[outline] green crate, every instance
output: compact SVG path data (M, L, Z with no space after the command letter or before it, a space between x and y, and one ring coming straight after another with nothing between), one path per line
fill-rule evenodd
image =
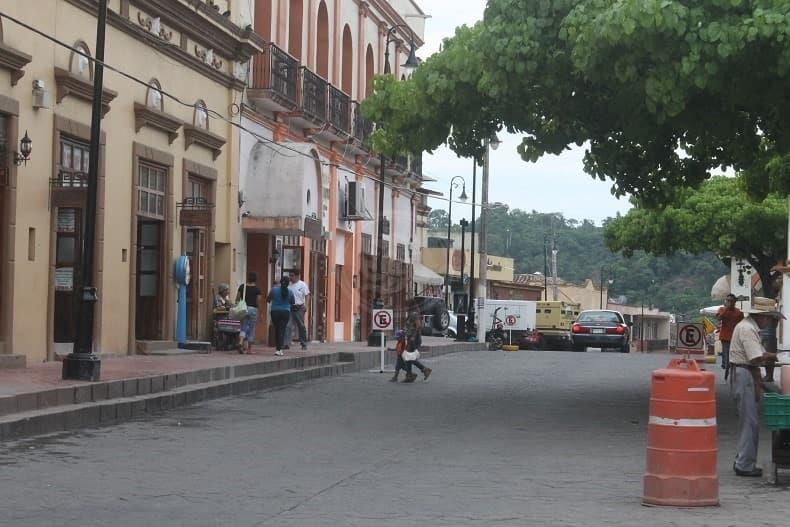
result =
M790 395L782 395L775 393L766 393L763 397L763 416L765 424L769 430L790 429Z

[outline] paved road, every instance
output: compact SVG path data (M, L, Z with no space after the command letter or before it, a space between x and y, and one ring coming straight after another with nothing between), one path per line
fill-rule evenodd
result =
M516 353L483 352L449 355L429 362L436 369L430 381L409 385L388 383L383 376L365 373L327 379L245 397L219 400L114 427L5 444L0 457L0 525L27 526L63 525L318 526L442 526L541 525L554 526L715 525L787 525L790 495L785 489L733 476L730 469L734 446L732 408L720 381L721 508L689 510L641 507L649 371L666 364L667 356L524 351Z

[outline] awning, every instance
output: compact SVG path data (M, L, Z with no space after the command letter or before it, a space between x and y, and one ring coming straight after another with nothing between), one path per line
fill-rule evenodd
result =
M717 300L718 299L724 299L727 295L731 293L730 275L723 275L716 281L712 287L711 292L711 299Z
M442 285L444 281L443 277L433 271L421 263L413 263L413 279L415 283L427 285Z

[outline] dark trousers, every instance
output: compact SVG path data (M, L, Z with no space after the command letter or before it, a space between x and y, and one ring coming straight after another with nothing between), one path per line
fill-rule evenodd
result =
M275 336L276 348L278 351L283 349L284 345L285 335L287 325L290 319L290 312L286 311L271 311L271 316L275 329Z
M401 370L405 370L408 374L412 374L412 365L416 366L420 371L424 371L425 367L419 360L411 361L405 361L402 356L398 356L395 367L395 374L397 375Z

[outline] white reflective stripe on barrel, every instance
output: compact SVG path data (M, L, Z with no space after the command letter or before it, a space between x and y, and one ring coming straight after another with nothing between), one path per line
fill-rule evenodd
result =
M693 427L707 427L716 426L717 422L716 417L700 419L673 419L654 416L650 416L649 420L649 424L655 425L666 426Z

